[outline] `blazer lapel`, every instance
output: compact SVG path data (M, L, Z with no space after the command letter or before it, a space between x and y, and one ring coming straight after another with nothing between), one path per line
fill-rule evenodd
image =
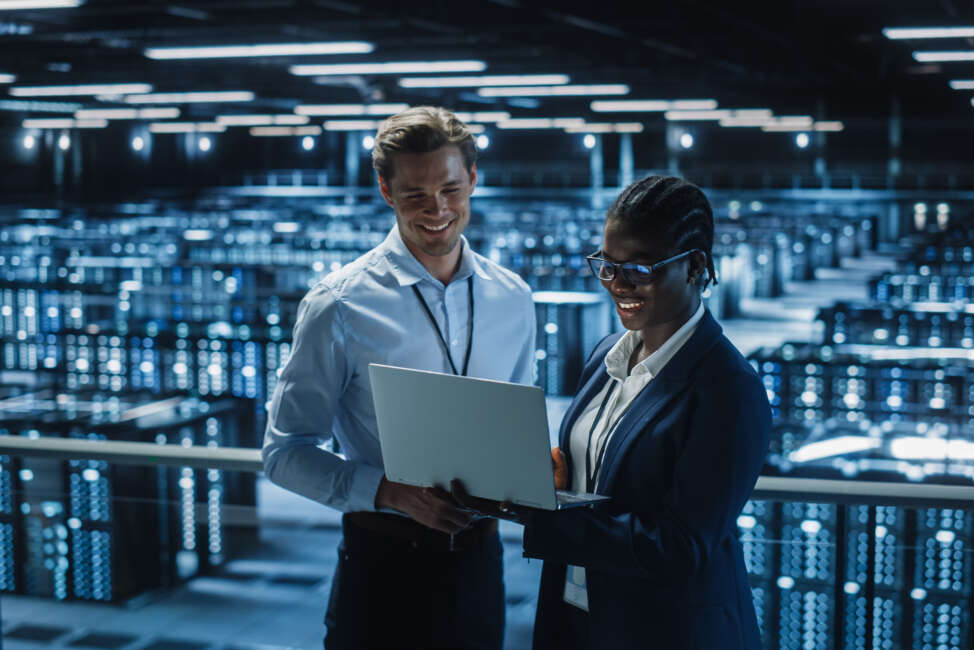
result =
M621 460L630 446L645 429L646 425L674 398L690 384L693 372L699 362L719 341L723 329L706 310L697 330L662 370L633 401L627 412L619 422L608 443L596 489L598 493L607 494L617 473Z
M600 494L607 494L620 464L618 461L622 458L629 447L643 431L646 424L650 421L677 395L685 388L687 382L667 381L661 378L654 378L634 400L612 434L607 446L596 490Z

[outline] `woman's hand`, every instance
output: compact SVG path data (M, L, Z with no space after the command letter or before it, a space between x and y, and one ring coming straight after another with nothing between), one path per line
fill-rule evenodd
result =
M564 453L557 446L551 449L555 487L560 490L564 490L568 489L569 483L567 464Z

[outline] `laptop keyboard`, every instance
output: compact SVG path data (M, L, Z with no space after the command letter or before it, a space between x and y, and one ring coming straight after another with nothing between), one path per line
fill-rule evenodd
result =
M560 490L556 492L558 501L563 504L586 503L591 502L591 497L594 495L582 493L576 493Z

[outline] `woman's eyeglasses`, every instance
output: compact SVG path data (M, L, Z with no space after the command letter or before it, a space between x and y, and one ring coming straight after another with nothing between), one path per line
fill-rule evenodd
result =
M692 249L650 265L631 263L617 263L604 259L599 255L600 251L586 257L592 271L600 280L608 282L614 280L620 269L624 280L633 285L644 285L653 282L655 278L654 273L667 264L677 261L699 251L699 249Z

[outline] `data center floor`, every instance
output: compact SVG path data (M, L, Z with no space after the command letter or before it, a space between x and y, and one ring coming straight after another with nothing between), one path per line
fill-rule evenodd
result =
M271 650L319 648L324 630L322 620L336 557L338 515L301 498L290 495L260 479L257 516L261 522L259 546L244 557L230 561L219 575L199 577L180 587L121 606L81 603L64 603L29 597L5 596L2 600L3 647L7 650L28 650L40 648L113 648L121 650ZM842 268L818 270L816 281L788 283L785 296L775 299L750 299L743 301L744 317L723 322L726 334L745 355L762 346L775 346L787 341L821 341L821 325L814 320L818 308L840 300L866 300L868 277L895 268L895 250L856 259L844 260ZM521 558L519 526L505 523L501 528L505 546L505 576L507 595L506 649L529 648L541 563ZM551 400L551 424L559 422L567 400Z

